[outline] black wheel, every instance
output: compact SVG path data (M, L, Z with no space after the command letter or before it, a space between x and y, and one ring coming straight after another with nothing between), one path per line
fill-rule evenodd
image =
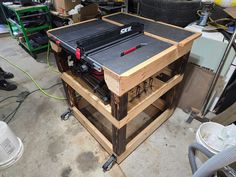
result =
M151 0L147 1L145 0L141 0L140 3L140 14L145 17L154 19L155 20L161 21L175 25L185 27L183 26L187 26L190 23L196 21L198 17L197 15L197 11L200 7L200 0Z
M116 156L115 155L111 155L110 157L105 163L102 167L104 172L109 171L112 167L116 161Z

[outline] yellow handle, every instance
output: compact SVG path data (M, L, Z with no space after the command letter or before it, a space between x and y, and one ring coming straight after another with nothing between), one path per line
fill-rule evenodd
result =
M214 0L214 3L220 6L225 7L232 7L236 6L236 0Z

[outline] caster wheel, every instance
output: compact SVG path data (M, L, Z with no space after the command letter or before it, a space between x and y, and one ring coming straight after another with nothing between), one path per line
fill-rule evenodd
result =
M114 155L110 156L110 157L105 163L102 167L104 172L109 171L112 167L116 161L117 160L115 155Z

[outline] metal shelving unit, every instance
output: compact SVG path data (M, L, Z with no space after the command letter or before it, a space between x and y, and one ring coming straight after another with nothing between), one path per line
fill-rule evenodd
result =
M18 5L3 3L3 11L7 21L12 36L18 40L20 45L31 55L35 58L36 58L36 53L37 53L44 49L47 49L49 43L36 46L32 45L32 43L30 40L31 36L43 31L45 31L51 28L50 15L48 7L45 5L39 5L23 7ZM25 25L26 19L31 19L32 21L37 20L40 15L40 18L45 19L45 23L37 25L33 25L28 27Z

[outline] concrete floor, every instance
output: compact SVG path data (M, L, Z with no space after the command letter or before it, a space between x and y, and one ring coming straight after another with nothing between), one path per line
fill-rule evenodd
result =
M191 125L184 123L188 116L182 110L177 109L172 117L167 121L158 129L140 146L125 160L120 165L116 165L108 172L104 173L101 167L108 157L107 153L85 129L80 124L76 119L72 117L67 121L61 121L60 116L68 107L66 101L59 101L49 98L38 92L36 92L28 97L22 105L9 125L11 128L23 141L25 149L22 158L13 166L0 172L0 177L94 177L121 177L125 176L130 177L140 177L147 176L152 177L156 176L163 177L183 177L191 176L191 172L187 155L188 145L194 141L195 132L200 123L193 121ZM37 61L30 56L18 45L17 41L9 37L0 38L0 54L7 58L11 61L28 71L43 88L47 88L56 83L60 82L58 74L51 72L45 62L46 58L45 53L40 55ZM10 92L0 91L0 100L8 96L16 95L23 91L31 91L36 89L35 85L20 71L14 68L0 58L0 64L5 70L13 72L16 76L13 80L18 86L18 90ZM0 104L0 118L13 110L17 105L15 97ZM51 95L64 96L63 87L59 85L48 91ZM51 61L53 62L53 56Z

